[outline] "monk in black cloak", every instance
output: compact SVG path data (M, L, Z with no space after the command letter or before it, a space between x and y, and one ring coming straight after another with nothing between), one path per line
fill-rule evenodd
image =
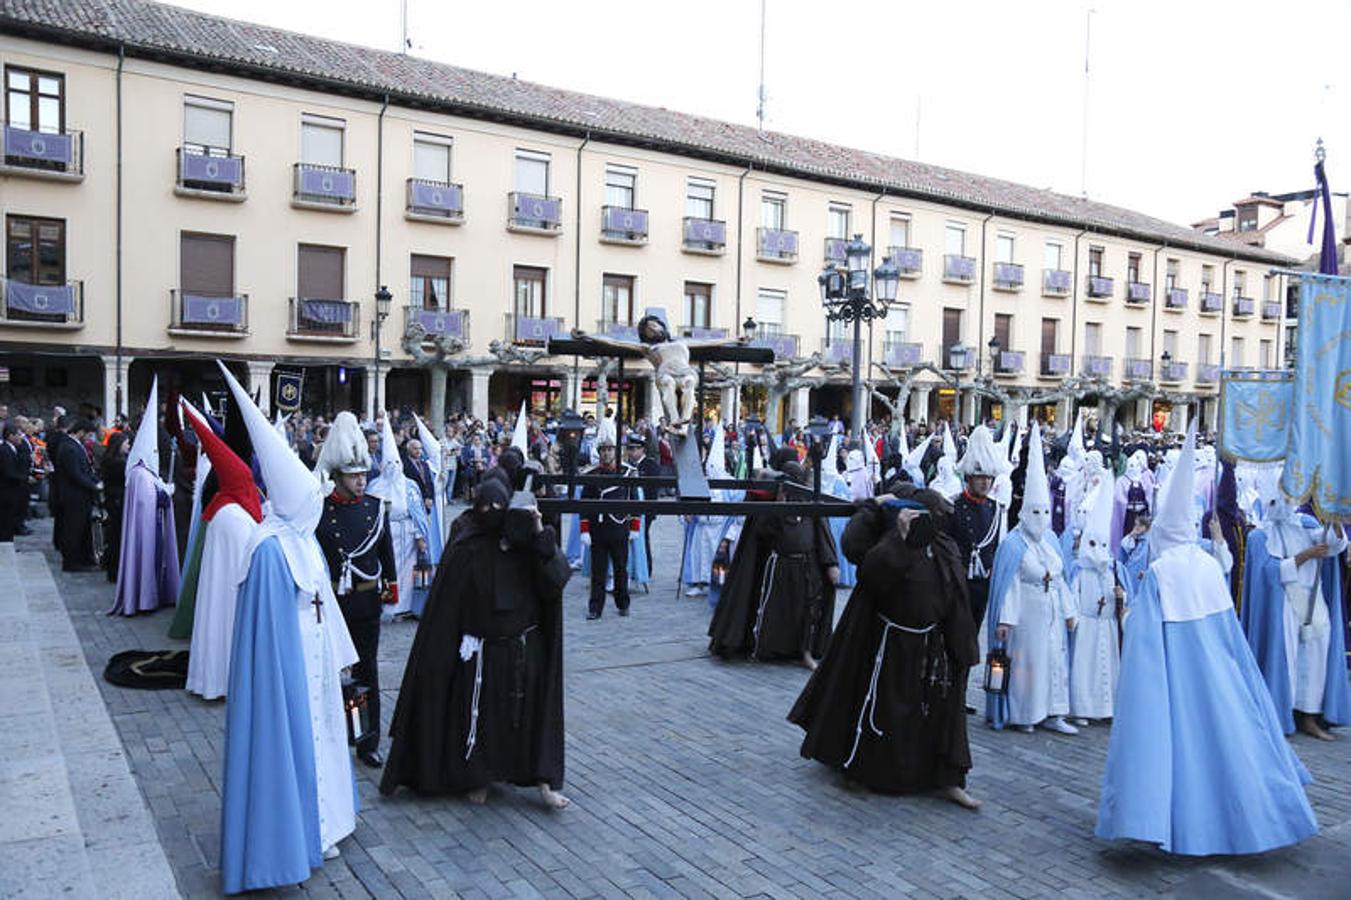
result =
M813 670L830 642L834 616L835 588L839 574L833 539L825 521L793 515L748 515L727 574L727 580L709 627L710 651L720 657L748 654L755 660L796 659ZM796 462L784 464L792 478L802 481L801 467ZM777 498L786 499L782 485Z
M485 478L455 540L441 559L409 656L391 728L392 744L380 788L388 796L403 785L423 794L467 794L471 802L484 803L491 782L539 787L545 806L559 809L569 802L561 793L564 763L561 596L571 571L552 530L543 526L536 507L510 508L512 496L503 479Z
M965 791L965 777L972 765L964 706L968 669L978 661L979 647L965 591L965 572L957 546L947 534L945 520L952 506L935 491L898 487L901 498L867 502L853 518L842 542L850 559L861 548L858 580L827 654L791 710L788 718L807 732L800 753L842 771L847 779L878 793L903 794L930 791L972 810L980 804Z

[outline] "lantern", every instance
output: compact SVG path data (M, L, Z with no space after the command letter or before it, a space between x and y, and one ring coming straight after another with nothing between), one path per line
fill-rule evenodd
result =
M368 703L368 694L369 690L366 686L357 684L349 678L344 678L342 682L342 691L344 710L344 716L346 721L349 745L353 746L370 737L373 732L370 720L370 709Z
M1010 661L1003 647L995 647L988 652L986 663L987 668L984 687L986 694L999 695L1007 694L1010 669Z

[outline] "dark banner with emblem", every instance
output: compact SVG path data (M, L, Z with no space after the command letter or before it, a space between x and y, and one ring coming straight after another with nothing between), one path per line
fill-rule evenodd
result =
M276 395L276 408L285 413L295 413L300 407L303 388L303 373L282 372L277 374Z

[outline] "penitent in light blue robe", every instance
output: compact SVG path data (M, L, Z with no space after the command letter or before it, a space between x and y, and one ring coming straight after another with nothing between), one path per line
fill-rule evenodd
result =
M1130 838L1156 844L1166 852L1185 855L1252 854L1299 842L1317 832L1317 823L1302 786L1312 780L1284 738L1276 712L1233 610L1227 605L1200 618L1166 622L1160 598L1159 564L1176 569L1162 581L1174 585L1214 562L1194 545L1173 549L1149 568L1135 595L1126 622L1119 684L1100 801L1096 836L1106 839ZM1209 573L1218 584L1219 571Z

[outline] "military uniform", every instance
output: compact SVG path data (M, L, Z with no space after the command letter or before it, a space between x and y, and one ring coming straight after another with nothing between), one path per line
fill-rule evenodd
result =
M949 520L948 531L957 544L967 576L967 590L972 614L978 628L984 619L990 587L990 577L998 544L999 507L993 500L986 498L982 500L974 499L965 491L953 502L954 510Z
M380 499L367 495L357 498L344 498L335 493L325 499L323 514L315 534L325 556L336 595L359 659L352 669L353 680L369 689L368 700L371 721L375 726L369 738L356 748L363 757L378 750L380 726L378 651L383 585L396 583L397 573L387 514Z
M591 536L591 560L589 610L589 618L598 618L604 609L607 570L613 569L615 603L621 615L626 615L630 604L628 585L628 565L630 534L638 530L639 520L629 515L603 514L584 517L579 526L582 532ZM582 499L625 500L633 497L632 488L626 485L612 484L603 487L589 483L582 491ZM630 479L638 474L635 467L626 463L620 469L597 466L591 474L620 474Z

